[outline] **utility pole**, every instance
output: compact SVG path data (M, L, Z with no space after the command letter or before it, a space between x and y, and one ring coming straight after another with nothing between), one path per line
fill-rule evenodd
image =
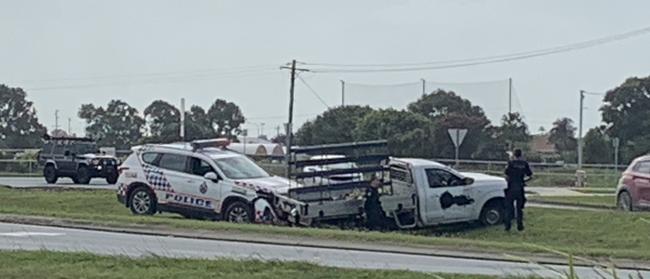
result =
M58 123L59 117L59 110L55 110L55 123L54 130L60 129L59 128L59 121Z
M583 139L582 135L583 123L583 112L584 108L583 104L584 102L585 92L584 90L580 90L579 113L579 122L578 143L578 170L582 170L583 158Z
M276 139L280 134L280 126L279 125L275 127L276 131Z
M426 81L425 79L421 79L422 83L422 96L425 96L426 94Z
M261 133L260 131L260 135L257 136L259 137L264 135L264 128L265 124L266 123L262 122L260 124L261 127L260 128Z
M509 114L512 114L512 78L510 78L508 79L509 83Z
M71 118L68 118L68 136L71 136L72 135L71 130Z
M184 141L185 139L185 99L183 98L181 98L180 103L180 135L181 141Z
M341 105L344 106L345 106L345 82L344 80L340 80L341 84Z
M290 87L289 94L290 92L289 105L289 112L288 121L286 127L287 136L286 139L286 150L285 159L287 164L286 175L288 177L290 172L290 168L288 164L291 156L292 138L293 111L294 101L294 91L295 85L296 71L310 71L307 69L296 69L296 61L295 59L291 61L290 67L283 66L281 69L290 69Z

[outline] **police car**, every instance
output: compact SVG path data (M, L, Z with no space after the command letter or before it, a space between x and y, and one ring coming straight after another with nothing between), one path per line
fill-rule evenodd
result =
M286 191L289 185L289 180L269 174L244 155L227 149L228 140L217 139L195 141L188 143L146 145L134 147L133 152L123 163L119 169L120 174L117 183L118 188L117 199L137 215L150 215L160 212L175 212L189 218L210 218L242 223L260 222L270 207L267 198Z

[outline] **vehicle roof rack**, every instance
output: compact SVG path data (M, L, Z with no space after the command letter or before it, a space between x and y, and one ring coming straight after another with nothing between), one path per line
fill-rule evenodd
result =
M46 135L43 136L43 139L46 140L54 141L59 140L77 141L90 142L94 142L95 140L91 138L87 137L53 137L46 134Z

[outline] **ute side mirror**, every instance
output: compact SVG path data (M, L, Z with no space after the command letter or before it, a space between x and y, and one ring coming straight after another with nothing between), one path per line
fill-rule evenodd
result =
M474 183L474 179L469 177L465 177L463 180L463 185L467 186L468 185L472 185Z
M209 172L204 175L204 178L214 182L216 183L220 181L221 179L216 173L212 172Z

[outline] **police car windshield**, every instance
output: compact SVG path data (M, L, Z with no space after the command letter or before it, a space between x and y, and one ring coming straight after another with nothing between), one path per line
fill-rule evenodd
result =
M231 157L216 159L214 160L218 167L221 169L225 176L231 179L250 179L267 177L271 176L269 174L246 157L241 157Z

